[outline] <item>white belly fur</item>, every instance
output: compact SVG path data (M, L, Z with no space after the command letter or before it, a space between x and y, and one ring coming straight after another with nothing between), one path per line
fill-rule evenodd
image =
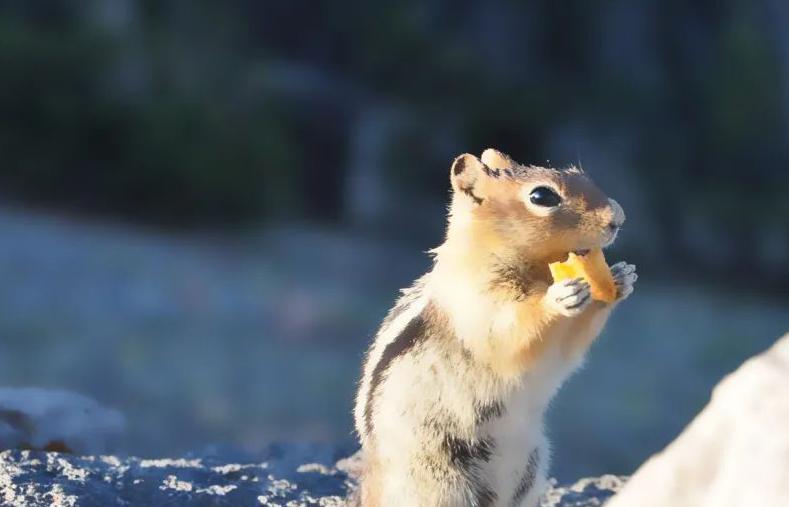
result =
M562 383L577 365L569 363L560 353L557 346L546 351L546 360L541 362L539 369L526 374L521 385L511 394L506 403L506 411L502 416L487 423L480 429L480 433L492 436L496 442L496 450L492 458L483 468L484 472L497 496L496 506L509 506L518 486L523 479L531 452L536 448L539 456L536 476L533 485L518 505L531 507L536 504L546 485L546 476L550 459L550 446L543 429L543 419L548 403Z

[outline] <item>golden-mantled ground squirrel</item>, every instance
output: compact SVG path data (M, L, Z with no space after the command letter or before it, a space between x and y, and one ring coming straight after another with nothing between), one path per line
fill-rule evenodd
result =
M579 363L605 323L613 305L591 300L589 285L581 277L554 284L547 264L565 259L569 253L611 245L625 219L622 207L602 193L579 168L556 169L519 165L497 150L487 149L480 159L470 154L459 155L451 167L452 200L445 243L433 250L434 267L403 294L382 324L366 356L354 411L356 429L361 439L364 465L359 499L364 507L501 506L535 506L545 486L549 449L543 430L543 415L550 398ZM634 266L622 262L611 267L617 288L617 303L629 295L637 278Z

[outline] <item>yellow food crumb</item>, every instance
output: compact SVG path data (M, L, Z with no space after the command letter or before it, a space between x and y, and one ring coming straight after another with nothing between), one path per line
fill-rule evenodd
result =
M616 287L609 268L605 260L602 250L598 248L590 251L586 254L581 256L571 252L566 261L548 264L555 283L570 278L582 277L590 284L592 299L612 303L616 298Z

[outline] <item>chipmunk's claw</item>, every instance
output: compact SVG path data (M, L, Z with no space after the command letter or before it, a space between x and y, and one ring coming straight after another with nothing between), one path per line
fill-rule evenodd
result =
M620 301L625 299L634 291L634 285L638 278L636 271L636 266L623 261L611 266L611 271L617 290L617 300Z
M589 284L582 278L576 278L561 281L550 286L545 296L547 304L555 311L560 314L568 317L572 317L581 313L591 302L591 290Z

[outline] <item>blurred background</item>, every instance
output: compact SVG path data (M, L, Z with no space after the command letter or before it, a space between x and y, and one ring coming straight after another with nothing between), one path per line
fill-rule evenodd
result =
M628 222L608 258L638 264L640 279L634 296L619 309L589 356L588 365L565 386L549 413L556 474L563 481L606 472L627 473L670 441L708 400L710 390L721 377L789 329L789 6L780 0L682 2L673 0L397 2L257 1L212 2L119 0L0 1L0 386L61 388L87 395L125 415L127 432L117 451L146 456L176 455L217 443L252 450L275 440L353 443L351 405L362 353L397 292L430 267L425 251L442 242L450 162L457 154L496 147L525 163L581 166L627 210Z

